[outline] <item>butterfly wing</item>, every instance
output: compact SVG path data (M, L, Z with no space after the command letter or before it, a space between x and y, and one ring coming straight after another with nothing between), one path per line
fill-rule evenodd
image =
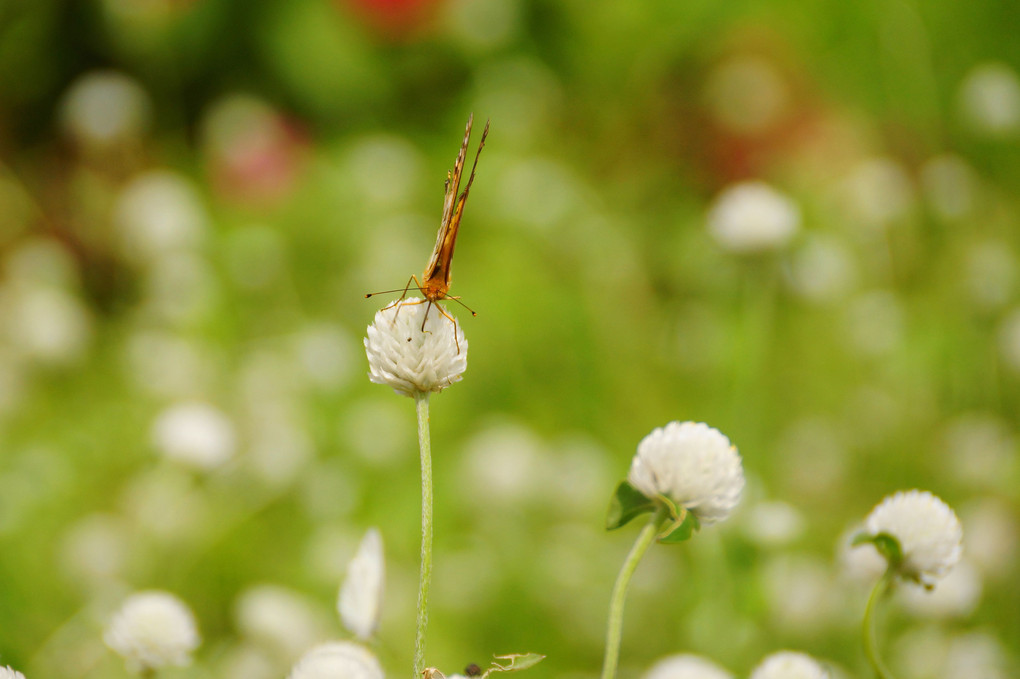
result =
M449 266L459 223L459 215L455 220L454 215L459 213L458 208L462 209L462 205L457 198L473 122L473 114L471 114L467 122L465 133L452 173L448 172L445 187L444 207L442 219L434 249L423 275L423 288L430 289L444 286L442 293L449 287Z

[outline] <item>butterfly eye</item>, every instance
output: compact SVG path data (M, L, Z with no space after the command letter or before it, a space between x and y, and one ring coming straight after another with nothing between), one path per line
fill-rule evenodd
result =
M469 677L475 677L481 675L481 668L477 664L471 663L464 669L464 674Z

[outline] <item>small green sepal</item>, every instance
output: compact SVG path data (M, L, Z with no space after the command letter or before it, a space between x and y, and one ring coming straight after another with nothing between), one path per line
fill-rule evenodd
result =
M655 502L647 497L624 480L617 487L613 495L607 512L606 525L606 530L613 530L623 526L641 514L655 511L656 507Z
M668 511L661 524L656 538L659 543L670 544L682 542L691 538L694 532L700 529L700 523L695 515L683 507L679 506L670 499L664 495L660 495L656 498Z
M856 546L867 543L873 544L879 552L885 557L891 568L898 568L903 560L903 555L901 546L898 540L894 537L886 533L881 533L874 535L863 532L856 535L851 542L851 546Z

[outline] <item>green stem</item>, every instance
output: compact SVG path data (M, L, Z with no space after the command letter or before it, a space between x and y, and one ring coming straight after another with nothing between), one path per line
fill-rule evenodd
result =
M867 604L863 622L863 631L865 654L878 679L895 679L891 672L884 666L878 652L877 636L875 630L875 612L877 602L888 590L895 576L895 572L891 567L875 585L869 597Z
M654 540L663 517L662 510L652 515L649 521L640 532L625 561L615 582L610 605L606 638L606 644L601 679L614 679L617 669L622 632L623 612L625 599L630 580L640 560Z
M430 437L429 430L429 392L420 392L415 393L422 480L422 536L420 562L419 590L417 608L417 625L414 660L414 674L412 679L421 679L425 668L425 634L428 621L428 599L432 569L433 518L432 513L433 498Z

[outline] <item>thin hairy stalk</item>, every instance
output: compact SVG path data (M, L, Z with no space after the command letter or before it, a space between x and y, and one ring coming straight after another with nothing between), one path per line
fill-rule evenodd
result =
M429 392L419 391L415 393L422 480L422 539L421 544L419 590L417 608L417 625L415 646L413 679L421 679L425 668L425 635L428 622L428 600L432 569L433 518L432 513L433 498L430 437L429 430Z
M895 575L894 569L890 568L875 585L869 597L863 621L863 631L865 654L878 679L895 679L892 673L884 666L878 652L877 636L875 629L875 610L877 606L877 602L887 591Z
M623 564L615 583L610 604L606 637L606 644L601 679L614 679L617 669L622 632L623 614L626 593L632 576L645 552L654 540L664 515L660 510L653 514L638 536Z

